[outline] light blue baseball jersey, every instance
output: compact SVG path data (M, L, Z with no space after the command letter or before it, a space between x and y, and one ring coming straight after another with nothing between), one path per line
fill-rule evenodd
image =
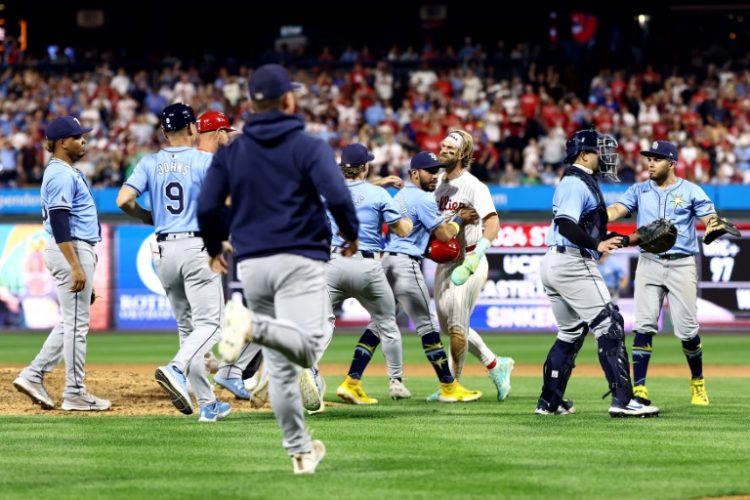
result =
M581 248L559 233L559 229L554 221L555 218L564 217L578 223L582 216L597 209L597 200L595 196L582 180L572 175L565 175L557 187L553 197L553 219L545 241L547 246L561 246ZM598 259L601 253L590 249L584 249Z
M683 179L679 179L676 183L663 189L660 188L651 180L632 185L617 202L623 205L631 214L637 211L637 226L641 226L660 218L664 218L671 221L677 228L678 234L675 245L666 254L696 254L700 251L695 229L696 219L711 215L716 213L714 205L700 186Z
M140 160L125 184L135 190L139 195L148 192L150 198L152 214L156 233L166 233L198 231L197 212L197 199L201 189L206 172L212 160L212 154L189 147L167 147L156 153L146 156Z
M385 251L401 253L416 257L423 257L433 230L443 222L442 214L439 210L435 199L432 193L428 193L411 183L407 183L403 189L396 194L394 200L400 208L402 215L408 216L413 222L413 228L410 234L404 237L400 237L394 233L390 233L390 240L386 243Z
M52 230L48 215L49 211L57 209L64 209L70 211L69 223L72 237L90 242L101 242L100 229L97 210L94 200L83 173L60 160L53 158L45 169L41 189L41 198L44 228L52 236Z
M359 251L381 252L381 230L383 222L391 225L403 217L398 206L387 190L364 181L347 181L347 186L350 190L359 223L358 239L359 239ZM342 246L344 241L338 234L338 227L329 212L328 216L333 236L331 245Z

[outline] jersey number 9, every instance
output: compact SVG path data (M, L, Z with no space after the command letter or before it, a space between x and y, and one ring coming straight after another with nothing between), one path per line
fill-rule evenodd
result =
M173 202L165 205L166 209L173 215L178 215L182 213L185 207L184 200L184 191L183 186L178 182L174 181L165 185L164 190L164 194L167 199Z

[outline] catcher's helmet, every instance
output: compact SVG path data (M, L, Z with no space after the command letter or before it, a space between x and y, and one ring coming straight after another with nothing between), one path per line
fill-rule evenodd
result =
M611 135L598 133L596 130L591 129L589 130L581 130L575 133L566 143L566 151L565 162L570 164L575 160L580 153L585 151L597 153L599 162L599 171L601 175L615 182L619 182L617 175L617 165L619 156L617 152L618 143Z
M435 262L440 263L452 262L457 259L461 252L461 248L457 240L455 238L444 243L437 239L432 239L429 243L427 251L427 256Z
M192 108L184 103L179 102L167 106L162 112L160 118L161 124L164 130L169 131L175 131L186 127L191 123L195 122L196 118Z
M197 126L198 132L201 133L209 132L219 130L226 130L230 132L237 130L232 128L228 118L224 113L216 111L207 111L198 117Z

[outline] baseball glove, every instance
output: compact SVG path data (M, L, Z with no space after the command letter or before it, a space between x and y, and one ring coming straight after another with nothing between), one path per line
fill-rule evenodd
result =
M644 251L654 253L662 253L667 251L673 247L676 241L677 235L677 228L669 221L663 218L655 220L648 224L642 226L637 229L640 239L639 245Z
M741 236L740 232L733 223L724 218L714 216L709 221L706 227L705 233L703 237L703 242L708 245L726 233L736 237Z

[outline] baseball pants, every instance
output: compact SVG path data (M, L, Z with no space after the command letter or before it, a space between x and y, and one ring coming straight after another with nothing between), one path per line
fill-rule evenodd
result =
M326 278L332 308L336 307L346 299L352 297L358 300L371 316L370 325L374 334L379 338L385 359L389 378L401 378L403 374L402 341L400 332L395 319L396 309L394 296L379 260L365 258L358 253L351 257L343 257L334 253L326 267Z
M317 360L325 342L330 305L326 288L324 262L293 254L281 254L267 257L245 259L239 263L239 275L249 307L255 315L253 335L253 342L262 346L266 374L269 379L269 398L278 423L284 433L283 445L290 454L310 452L311 448L311 438L304 425L303 407L299 386L300 367L309 368Z
M83 241L73 240L72 242L86 277L85 287L77 293L71 292L72 276L70 265L54 240L50 238L44 252L45 263L56 282L62 318L60 323L52 330L35 359L22 371L21 376L35 382L41 382L45 373L50 371L64 358L66 370L63 398L86 394L84 381L85 373L85 360L90 319L91 295L93 288L93 280L97 259L93 246Z
M220 339L223 308L223 289L220 275L213 273L208 264L208 257L200 237L191 237L182 239L162 241L158 244L160 258L157 259L157 272L171 304L177 321L179 337L179 350L171 362L185 374L200 405L204 406L216 400L205 369L204 356Z
M639 333L652 334L658 332L658 320L665 296L668 297L670 313L675 336L684 341L693 339L699 332L699 325L697 319L697 274L695 257L689 257L673 260L663 260L651 254L644 254L639 257L636 271L634 296L635 304L635 321L634 332Z

